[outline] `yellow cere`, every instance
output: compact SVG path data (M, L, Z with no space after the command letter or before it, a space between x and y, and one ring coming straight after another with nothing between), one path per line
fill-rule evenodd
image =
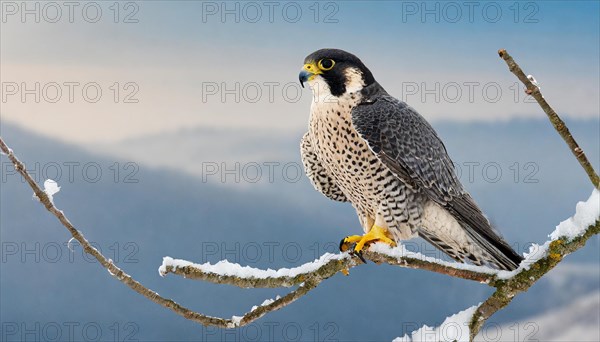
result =
M303 69L312 74L310 76L308 79L309 81L313 80L315 76L322 73L322 72L315 62L313 60L312 62L304 64L304 65Z

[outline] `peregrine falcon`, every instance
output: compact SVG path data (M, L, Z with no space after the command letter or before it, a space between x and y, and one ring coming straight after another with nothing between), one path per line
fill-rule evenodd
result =
M388 94L361 60L352 54L338 49L321 49L306 57L299 79L302 86L307 81L313 92L308 131L301 140L302 161L308 177L317 190L332 200L351 203L356 210L365 234L345 237L339 245L342 252L353 247L353 253L362 258L361 253L368 244L378 241L393 245L402 240L421 237L457 261L509 270L517 268L522 259L493 228L473 199L458 179L444 145L433 128L415 109Z

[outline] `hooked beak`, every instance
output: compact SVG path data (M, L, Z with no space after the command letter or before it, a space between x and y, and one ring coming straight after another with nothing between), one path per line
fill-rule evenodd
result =
M302 87L303 89L304 87L304 82L306 82L309 80L311 76L313 76L315 75L305 70L302 70L299 75L299 80Z
M299 75L299 80L302 87L304 88L304 82L310 81L314 79L315 76L321 74L322 72L318 67L316 63L317 62L312 62L304 64L303 68Z

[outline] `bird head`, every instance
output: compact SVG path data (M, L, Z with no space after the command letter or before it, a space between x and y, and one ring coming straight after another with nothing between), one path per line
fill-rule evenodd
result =
M338 97L348 93L359 91L363 88L375 82L373 75L360 59L354 55L345 51L337 49L320 49L307 56L304 61L304 65L302 70L299 75L299 79L302 87L306 81L312 89L315 96L326 95L332 95Z

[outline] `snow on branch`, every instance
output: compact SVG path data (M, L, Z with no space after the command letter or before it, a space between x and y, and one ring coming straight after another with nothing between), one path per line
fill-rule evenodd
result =
M558 225L553 233L549 235L552 239L541 245L533 245L518 269L511 271L499 271L485 267L444 261L409 251L402 245L393 248L386 244L378 243L371 245L363 256L368 260L402 267L424 269L465 279L478 281L497 288L496 292L507 296L502 300L508 300L507 304L517 292L523 292L551 269L567 254L581 247L588 238L598 233L600 213L600 193L595 188L588 200L577 204L576 214ZM294 268L270 269L265 270L241 265L224 260L214 264L209 263L197 264L187 261L165 257L158 271L162 277L171 272L189 279L207 281L220 284L227 284L245 288L266 288L299 286L298 290L292 291L289 295L272 301L267 299L267 304L259 307L259 311L252 310L242 316L234 316L235 326L244 325L269 312L291 303L317 286L323 281L339 272L343 272L363 264L360 260L352 257L347 253L334 254L326 253L318 259ZM424 327L410 336L407 335L397 341L421 341L423 336L451 336L459 341L468 341L470 334L470 324L475 314L489 306L487 302L479 306L475 306L447 319L439 328ZM507 293L506 288L515 288ZM458 324L459 320L465 324Z
M596 188L592 193L587 201L583 202L578 202L576 206L576 212L574 216L560 223L556 228L549 236L553 240L557 240L561 239L570 241L585 234L586 228L594 223L600 215L600 192Z
M308 279L326 279L339 272L347 273L349 269L364 264L360 259L352 257L348 252L336 254L326 253L316 260L294 268L284 268L277 270L268 269L266 270L244 266L224 260L220 261L215 264L208 263L198 264L189 261L164 257L163 262L159 269L159 273L162 277L169 273L177 274L186 278L216 283L233 285L244 288L261 288L290 287L304 282ZM486 283L493 285L499 271L490 268L440 260L417 253L409 251L402 245L393 248L383 243L374 243L363 253L363 257L378 264L384 263L406 268L423 269L456 277Z
M409 251L402 245L393 248L383 243L376 243L363 253L366 260L411 268L421 268L465 279L475 280L497 288L496 292L491 298L500 296L507 305L518 292L525 291L543 275L552 269L567 254L581 247L589 237L598 233L600 213L600 192L594 189L588 200L577 204L575 215L559 224L549 236L551 240L541 245L533 245L521 265L515 271L499 271L485 267L444 261ZM280 308L291 303L317 286L324 280L336 274L362 264L357 258L353 258L347 252L338 254L327 253L316 260L294 268L269 269L265 270L241 265L223 260L215 264L208 263L198 264L165 256L158 272L162 276L172 273L191 279L207 281L215 283L233 285L245 288L264 288L300 286L288 295L261 306L259 311L252 310L242 316L234 316L234 326L244 325L269 312ZM450 317L438 328L423 327L409 336L407 335L397 341L421 341L423 336L436 336L436 341L442 341L444 337L453 336L447 340L469 341L471 328L476 333L490 313L489 309L495 309L498 300L493 301L484 303L470 308L456 315ZM476 314L477 318L475 325L470 325Z
M410 334L394 339L393 342L406 342L429 341L445 341L468 342L470 337L469 328L468 329L469 323L477 307L476 305L451 316L447 317L441 325L437 327L430 327L426 325Z
M241 265L223 260L215 264L206 263L202 264L195 264L188 261L166 257L163 258L163 262L159 269L159 273L162 277L169 273L181 275L187 278L207 281L215 283L235 285L244 288L263 288L290 287L302 283L310 276L315 274L319 274L323 277L328 278L343 269L347 267L350 257L349 253L337 254L326 253L318 259L295 268L283 268L276 270L269 269L265 270ZM333 268L333 273L329 270Z
M440 327L434 328L425 326L409 335L393 340L407 342L429 340L433 337L435 341L466 341L473 340L485 322L490 316L510 303L517 293L524 292L559 263L565 255L573 252L582 247L589 238L600 233L600 192L595 188L587 201L576 203L576 213L570 218L561 222L549 236L551 239L542 245L534 245L518 268L513 271L497 271L497 280L494 284L498 290L484 302L447 318Z
M583 247L589 238L600 233L600 192L594 189L589 199L585 202L579 202L574 216L560 223L556 228L554 232L550 234L551 240L539 247L534 255L530 254L521 264L519 268L498 280L496 291L483 303L476 310L470 323L471 339L475 337L487 319L510 303L517 294L526 291L542 277L562 261L565 256Z

